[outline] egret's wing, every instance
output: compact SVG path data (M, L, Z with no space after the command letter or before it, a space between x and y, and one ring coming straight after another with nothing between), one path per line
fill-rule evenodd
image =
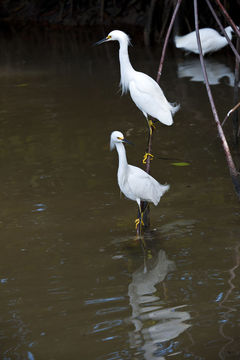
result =
M137 167L129 165L128 172L128 182L129 190L133 193L135 197L145 201L153 202L156 206L160 200L161 196L169 189L169 185L162 185L151 176L141 169Z
M131 96L137 107L145 114L149 114L163 123L167 125L172 125L173 121L171 111L172 106L168 102L163 92L159 86L152 78L145 74L140 72L135 72L135 78L130 81L129 87Z
M209 28L204 28L199 30L200 36L201 41L204 42L208 42L210 38L212 42L213 39L216 39L219 35L219 34L216 30Z
M198 52L198 47L196 35L196 31L195 31L183 36L176 36L175 39L175 43L177 48L184 48L193 52ZM200 38L203 49L205 53L208 52L209 48L212 48L213 41L219 36L218 32L216 30L209 28L204 28L199 30Z
M177 48L191 48L194 44L196 41L196 32L194 31L190 33L182 36L176 36L175 39L175 44Z

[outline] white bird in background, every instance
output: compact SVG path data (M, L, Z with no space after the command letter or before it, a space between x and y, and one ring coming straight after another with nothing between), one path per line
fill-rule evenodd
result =
M210 52L215 52L226 46L228 42L225 36L221 36L217 31L211 28L203 28L199 30L202 49L203 55ZM176 47L186 50L188 52L192 52L199 55L199 52L196 35L196 30L190 33L182 36L175 36L175 43ZM225 30L230 40L232 39L232 34L233 30L231 26L227 26Z
M120 82L122 90L122 94L127 92L129 90L132 99L138 108L142 111L148 122L150 131L152 134L152 120L148 121L148 115L149 115L157 119L164 124L169 126L172 125L173 121L172 115L179 109L179 105L175 106L169 103L158 83L149 76L144 73L140 72L134 70L129 60L128 47L130 40L127 34L119 30L114 30L108 34L108 36L95 44L98 45L107 41L119 41L119 55L121 79Z
M128 198L137 202L141 216L141 219L136 219L135 223L137 228L139 223L143 224L142 218L143 214L141 212L141 201L145 201L154 203L155 207L159 202L163 194L171 187L168 185L162 185L151 176L142 169L128 164L126 155L126 151L123 143L130 143L124 137L122 133L118 131L114 131L111 135L110 142L110 150L113 150L115 146L118 153L119 163L117 176L118 178L118 184L122 193Z

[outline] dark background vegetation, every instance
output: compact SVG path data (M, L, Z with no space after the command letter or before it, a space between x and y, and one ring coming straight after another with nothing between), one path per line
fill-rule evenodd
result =
M2 0L0 3L0 23L2 28L17 27L18 29L29 26L38 25L46 27L63 27L67 28L102 25L114 27L125 25L133 26L137 26L143 29L151 41L160 41L162 38L177 0ZM182 34L194 29L193 0L183 0L175 26L174 31ZM199 13L200 27L204 27L208 26L217 27L214 19L209 11L205 1L198 1ZM233 0L229 1L223 0L221 1L235 22L238 24L239 18L240 0ZM224 25L227 25L216 4L212 0L212 4L219 14L222 20Z

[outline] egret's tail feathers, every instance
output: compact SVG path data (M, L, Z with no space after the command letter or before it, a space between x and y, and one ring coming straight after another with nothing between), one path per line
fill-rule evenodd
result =
M171 112L173 116L180 108L180 104L173 103L169 104L171 105Z
M171 126L173 123L172 113L169 111L164 113L163 114L162 112L158 118L159 121L164 124L168 126Z
M180 106L181 105L171 104L169 102L169 106L168 110L160 112L157 118L160 122L168 126L171 126L173 123L173 115L179 110Z
M167 184L163 185L159 183L158 191L158 195L155 200L154 202L153 200L153 202L155 206L158 205L159 202L162 196L170 189L170 185Z
M161 185L160 183L161 191L161 196L163 196L165 192L166 192L170 189L170 185L169 184Z

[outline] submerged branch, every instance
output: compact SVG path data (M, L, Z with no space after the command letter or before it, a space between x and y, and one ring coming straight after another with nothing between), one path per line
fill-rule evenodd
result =
M223 148L225 152L226 157L229 169L233 184L234 184L235 190L240 200L240 184L237 170L233 161L228 144L227 142L221 125L219 119L213 98L209 83L202 51L202 48L200 38L198 20L198 11L197 0L194 0L194 9L195 27L198 46L201 66L202 68L206 88L214 119L217 125L218 132L222 142Z

